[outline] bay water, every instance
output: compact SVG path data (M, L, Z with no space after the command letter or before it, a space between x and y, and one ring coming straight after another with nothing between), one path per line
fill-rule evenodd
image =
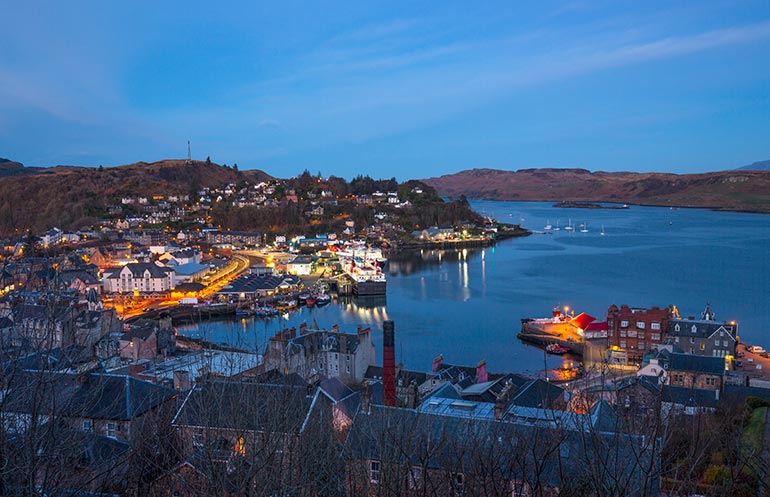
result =
M556 208L551 203L523 202L471 201L473 208L502 222L518 224L537 233L549 224L561 230L502 241L490 248L402 253L391 256L388 265L388 286L386 299L341 299L323 308L306 308L274 318L249 318L179 326L179 333L261 352L268 338L280 329L306 323L329 329L337 323L342 331L354 333L358 325L372 327L380 363L383 319L394 319L396 332L396 360L409 369L430 371L432 359L441 353L448 363L474 366L484 358L490 371L535 374L545 366L557 367L564 361L516 339L521 318L549 316L554 306L561 305L603 320L610 304L644 307L676 305L682 317L699 316L708 301L718 320L737 320L739 334L743 342L770 346L770 215L634 206L627 209Z

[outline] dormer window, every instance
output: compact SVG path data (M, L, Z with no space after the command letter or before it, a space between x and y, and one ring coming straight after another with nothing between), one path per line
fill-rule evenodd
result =
M692 325L691 330L692 333L696 333L697 332L697 328L696 325Z
M675 331L678 332L680 331L680 325L677 323L675 326Z

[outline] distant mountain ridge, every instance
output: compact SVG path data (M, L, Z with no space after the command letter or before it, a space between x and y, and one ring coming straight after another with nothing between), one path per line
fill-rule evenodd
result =
M766 160L762 161L758 161L746 166L740 167L736 170L770 170L770 160Z
M728 210L770 213L770 171L740 170L681 175L665 173L593 172L583 169L540 168L509 171L490 169L474 169L422 180L435 188L440 195L456 198L462 195L474 199L538 201L555 201L611 202L644 205L699 207Z
M5 159L0 162L0 233L8 234L18 230L30 229L36 233L56 225L68 229L79 228L97 221L106 211L109 206L119 204L122 197L182 194L193 194L202 187L218 187L245 179L255 182L271 179L271 175L259 170L236 171L232 168L205 161L165 160L149 163L142 162L126 165L100 168L71 166L59 166L48 168L28 168L19 163Z

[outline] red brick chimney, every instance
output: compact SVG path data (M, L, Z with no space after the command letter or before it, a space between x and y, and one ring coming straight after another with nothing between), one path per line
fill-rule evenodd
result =
M478 364L476 368L476 383L484 383L490 380L489 379L485 360L481 360Z
M387 406L396 406L396 376L395 372L394 333L394 322L390 320L383 321L383 384L384 394L383 403Z
M444 356L440 355L433 360L432 367L432 372L434 372L434 373L438 371L440 365L443 364L443 357Z

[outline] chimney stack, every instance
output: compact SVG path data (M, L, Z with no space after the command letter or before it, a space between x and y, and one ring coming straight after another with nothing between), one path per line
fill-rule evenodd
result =
M476 383L484 383L490 380L489 379L485 360L481 360L478 364L476 368Z
M434 373L438 371L440 365L443 364L443 357L444 356L440 355L433 360L432 368L432 372L434 372Z
M390 320L383 321L383 382L384 394L383 403L387 406L396 406L396 396L395 359L394 346L395 342L394 333L394 322Z

